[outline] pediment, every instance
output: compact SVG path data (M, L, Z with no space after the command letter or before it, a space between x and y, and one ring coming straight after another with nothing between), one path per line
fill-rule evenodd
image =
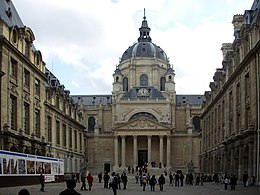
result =
M155 121L145 118L137 118L139 119L132 120L125 123L119 125L114 128L114 131L134 130L136 131L139 130L170 130L170 127L161 123L159 123Z

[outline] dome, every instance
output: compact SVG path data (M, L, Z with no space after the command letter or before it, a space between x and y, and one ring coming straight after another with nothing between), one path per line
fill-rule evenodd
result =
M125 51L122 56L121 61L122 62L129 59L133 57L136 58L141 57L154 58L158 58L167 62L168 62L167 56L165 52L158 46L155 44L151 42L139 42L134 44Z
M148 26L148 24L145 16L144 15L141 28L139 28L140 33L140 37L138 38L138 42L129 47L122 55L120 63L126 60L128 60L132 58L144 57L149 58L157 58L166 61L168 64L168 59L166 53L160 47L153 43L152 44L152 40L150 36L150 29Z

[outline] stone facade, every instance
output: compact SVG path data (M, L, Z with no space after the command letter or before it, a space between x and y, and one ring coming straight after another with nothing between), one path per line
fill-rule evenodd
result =
M35 37L33 31L28 27L24 26L13 5L12 1L1 1L0 38L0 47L1 99L1 119L0 124L1 128L0 141L0 149L17 152L65 159L65 172L79 172L80 163L86 161L85 150L85 145L86 141L84 131L85 127L80 122L81 116L78 111L78 107L69 95L69 91L65 90L63 85L60 84L58 79L47 69L40 51L36 50L33 44Z
M214 76L214 81L210 83L211 91L205 92L206 101L203 107L202 121L202 129L203 151L200 156L201 170L208 173L218 172L219 173L235 174L242 181L242 176L245 171L249 174L251 183L259 182L259 88L259 57L260 45L259 12L260 2L254 1L251 10L246 10L244 15L235 15L232 22L234 26L234 34L235 38L233 43L224 43L222 46L223 57L222 68L217 69Z
M89 170L93 173L97 173L101 171L124 170L129 166L139 166L146 162L149 164L148 168L152 171L160 171L158 168L159 163L174 171L180 170L186 173L188 163L192 160L195 166L195 171L200 172L198 155L201 151L200 144L201 140L200 125L201 106L204 99L204 95L176 95L174 78L175 74L173 69L166 55L162 49L151 42L150 30L145 16L140 30L140 36L137 43L130 47L123 53L122 57L113 74L114 81L112 95L73 95L72 97L80 106L80 110L83 114L83 124L87 126L87 153L89 165ZM151 167L151 162L155 162L155 167Z

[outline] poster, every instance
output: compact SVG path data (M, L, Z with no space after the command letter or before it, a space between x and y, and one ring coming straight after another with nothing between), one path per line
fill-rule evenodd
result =
M35 161L29 160L27 160L27 174L35 174Z

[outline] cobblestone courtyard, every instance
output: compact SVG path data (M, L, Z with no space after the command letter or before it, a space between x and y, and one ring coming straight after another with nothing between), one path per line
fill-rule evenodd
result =
M224 194L247 195L260 195L260 187L250 186L245 188L241 185L238 185L236 191L231 191L230 188L228 190L224 190L223 184L218 184L207 183L203 186L185 186L181 187L169 186L169 182L167 181L163 192L159 191L158 185L155 192L151 192L149 186L147 186L146 191L142 191L142 187L138 184L135 183L133 176L128 176L129 180L128 185L126 190L118 190L118 195L136 195L155 194L173 195L171 194L184 195L217 195ZM20 189L25 188L29 190L32 195L46 194L47 195L58 195L61 191L65 189L65 183L47 183L45 188L45 192L40 192L40 185L23 186L3 188L0 188L0 195L17 195ZM77 184L76 190L83 195L89 194L96 195L111 195L113 194L111 189L103 189L103 183L97 183L97 177L95 176L94 186L92 191L80 191L81 183Z

